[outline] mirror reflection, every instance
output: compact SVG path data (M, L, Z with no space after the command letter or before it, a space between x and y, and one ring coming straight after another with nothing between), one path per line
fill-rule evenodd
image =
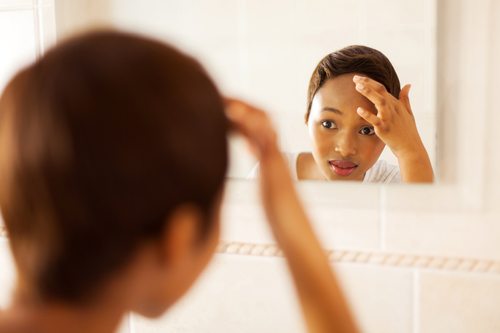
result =
M287 158L297 180L328 180L347 179L356 181L390 183L421 181L431 181L436 159L436 95L435 91L436 35L436 1L355 1L348 4L342 1L275 1L271 2L219 0L215 1L152 1L111 0L99 3L92 20L159 38L175 45L200 60L224 94L252 102L269 113L278 131L280 148ZM392 119L398 125L385 135L357 112L359 106L374 115L379 113L372 99L357 91L355 81L340 77L344 74L354 74L373 79L384 85L386 100L391 102L387 110L400 109L404 103L400 101L398 90L410 83L411 89L403 90L407 101L406 113L412 112L415 122L409 117ZM357 68L354 55L352 68L345 67L343 74L331 72L329 78L316 87L317 91L311 94L311 82L317 65L324 58L353 45L380 53L385 60L363 74L363 68ZM231 166L227 177L249 179L257 177L259 167L244 141L234 137L231 142ZM74 31L78 26L80 11L64 12L64 6L72 6L61 1L57 23L60 36ZM347 81L342 90L331 91L337 79ZM340 113L318 111L325 107L337 109ZM329 116L321 118L320 113Z
M401 89L398 76L389 60L381 52L369 47L358 45L353 45L329 54L322 59L316 67L309 82L305 120L312 145L312 152L306 152L286 155L293 176L299 180L350 180L371 183L428 182L433 181L433 172L428 155L419 135L412 111L409 96L411 85L406 85ZM387 145L397 158L398 165L390 165L379 157ZM251 179L258 176L259 166L251 171Z

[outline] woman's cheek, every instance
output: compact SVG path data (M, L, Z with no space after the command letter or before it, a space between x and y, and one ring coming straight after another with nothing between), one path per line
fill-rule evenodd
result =
M321 146L321 145L323 141L322 134L319 128L316 126L312 131L312 137L314 146L318 147Z
M370 155L370 159L372 159L377 160L382 152L385 146L381 140L377 137L373 136L369 142L366 142L363 149L367 155Z
M324 155L329 153L329 151L333 150L333 146L335 145L335 138L333 133L329 133L326 131L318 131L318 134L316 138L316 143L317 149L321 151Z

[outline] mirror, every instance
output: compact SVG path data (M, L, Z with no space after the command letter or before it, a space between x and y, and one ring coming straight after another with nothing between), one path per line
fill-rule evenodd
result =
M436 152L436 0L423 1L395 0L381 2L370 0L349 2L325 0L305 1L250 1L238 0L194 1L152 0L139 2L130 0L110 0L86 9L94 13L94 20L119 27L157 37L173 44L196 57L210 73L224 94L239 97L252 102L269 112L277 129L282 151L289 153L291 167L298 153L310 154L312 150L312 139L304 120L307 107L307 92L310 77L319 61L327 54L353 44L366 45L382 52L390 60L398 75L402 86L411 83L410 101L420 136L435 170ZM232 178L248 178L256 174L254 168L256 163L246 147L246 143L235 137L231 143L231 166L228 176ZM379 159L397 167L399 161L386 146ZM77 23L69 21L58 23L59 30L69 29Z

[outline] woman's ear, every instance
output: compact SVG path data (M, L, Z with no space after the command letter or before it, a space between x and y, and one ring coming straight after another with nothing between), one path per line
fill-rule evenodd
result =
M184 204L175 209L169 217L160 240L160 257L167 266L177 266L185 260L187 260L194 250L201 236L201 230L203 215L200 209L190 204Z
M186 204L178 207L172 212L165 222L165 226L160 235L148 244L144 263L137 271L139 277L136 284L141 290L131 310L147 317L154 318L159 316L186 292L198 275L200 256L198 249L202 231L201 227L204 217L201 211L193 205Z
M164 230L151 244L149 254L148 269L142 270L144 277L142 281L143 292L140 300L134 310L148 317L155 317L160 315L186 292L213 256L218 240L218 217L205 236L202 224L210 222L203 220L207 218L203 211L194 205L187 204L180 206L173 211L167 219Z

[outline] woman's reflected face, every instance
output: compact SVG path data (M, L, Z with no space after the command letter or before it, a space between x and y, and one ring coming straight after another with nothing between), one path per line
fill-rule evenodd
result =
M355 85L352 80L355 73L343 75L327 80L317 92L312 100L311 109L307 124L313 147L313 157L322 174L329 180L363 180L366 171L372 167L378 159L383 150L385 145L376 135L372 126L358 115L356 111L359 106L376 113L374 105L355 90Z

